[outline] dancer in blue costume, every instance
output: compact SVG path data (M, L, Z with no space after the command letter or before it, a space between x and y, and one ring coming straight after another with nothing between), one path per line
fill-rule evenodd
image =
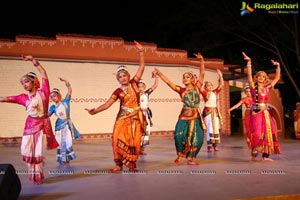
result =
M56 88L52 89L50 96L52 100L55 104L51 106L48 113L49 117L54 113L57 117L55 128L55 137L59 144L59 146L57 150L57 154L56 161L60 163L60 165L64 165L69 164L70 160L74 160L76 157L72 145L72 140L80 138L80 133L75 127L73 123L70 118L70 101L72 92L72 88L69 82L65 79L60 77L59 80L64 81L68 91L66 96L63 100L60 90Z

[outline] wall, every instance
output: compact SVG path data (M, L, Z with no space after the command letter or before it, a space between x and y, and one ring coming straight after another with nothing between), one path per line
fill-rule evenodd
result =
M49 78L51 88L56 87L60 89L64 95L66 92L66 86L57 78L60 76L67 78L70 82L73 89L73 93L71 103L71 116L75 125L80 131L84 137L89 138L110 137L112 130L114 121L118 110L119 103L117 102L110 108L103 112L93 116L90 115L83 109L95 107L105 102L119 85L113 74L119 64L125 64L132 75L136 72L139 60L138 52L135 47L133 42L126 42L119 38L92 37L77 35L57 35L56 39L27 36L17 36L15 41L0 40L0 86L0 96L16 95L24 92L22 87L19 81L21 76L30 71L38 73L31 62L26 62L20 59L20 54L31 54L38 58L47 71ZM182 74L187 71L192 71L197 74L199 73L199 62L194 58L188 58L186 51L175 49L165 49L159 48L154 44L141 42L145 50L145 59L146 67L143 78L149 88L153 83L154 79L151 79L151 73L155 66L165 74L175 83L182 86ZM153 119L154 125L152 129L152 134L172 134L182 105L179 96L160 80L158 88L150 95L150 106L153 112ZM26 115L24 107L17 105L2 103L0 105L0 139L5 142L10 142L22 136ZM212 58L205 58L206 73L205 80L211 81L216 87L218 80L215 68L223 69L223 60ZM225 123L228 123L226 112L229 100L227 83L219 96L221 105L227 105L220 107ZM224 125L221 130L221 134L228 135L230 132L228 125ZM54 125L55 117L51 119Z

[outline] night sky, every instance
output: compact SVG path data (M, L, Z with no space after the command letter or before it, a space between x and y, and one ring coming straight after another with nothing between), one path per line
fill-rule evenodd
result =
M276 15L268 13L264 10L256 10L252 13L241 16L242 1L232 0L225 0L215 1L209 0L143 1L119 1L115 0L105 1L97 1L44 1L34 2L24 1L18 2L10 1L1 3L0 22L0 39L15 39L15 35L29 35L55 38L55 34L78 34L95 36L116 37L123 38L126 42L135 40L143 42L155 43L160 48L172 48L186 50L191 58L195 52L201 52L206 58L219 58L224 59L225 64L234 64L241 65L245 64L241 52L245 51L252 59L255 70L273 70L270 59L278 60L278 55L269 49L264 42L276 41L289 70L299 86L300 69L297 57L290 49L295 47L293 40L294 36L289 29L295 30L295 23L299 25L299 14ZM284 85L277 86L286 98L282 102L287 109L292 109L299 98L290 80L283 69ZM297 2L290 0L280 0L276 2L292 3ZM251 5L256 1L246 1ZM300 38L300 30L296 36ZM263 37L258 39L257 35Z

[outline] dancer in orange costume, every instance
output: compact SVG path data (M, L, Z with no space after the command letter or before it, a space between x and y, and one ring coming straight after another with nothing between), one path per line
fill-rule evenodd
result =
M86 108L89 114L93 115L103 111L107 109L112 105L119 100L120 102L120 109L117 116L113 130L112 141L113 154L114 154L115 167L109 170L112 172L122 171L124 165L129 168L130 171L136 171L136 163L139 157L141 149L141 138L145 128L145 122L144 117L139 105L139 95L138 84L143 74L145 66L144 63L144 55L143 48L141 44L135 41L135 44L139 52L140 60L140 65L135 76L131 79L130 73L127 69L127 67L122 65L118 67L116 77L119 82L121 86L115 90L109 99L103 104L95 108L89 109Z

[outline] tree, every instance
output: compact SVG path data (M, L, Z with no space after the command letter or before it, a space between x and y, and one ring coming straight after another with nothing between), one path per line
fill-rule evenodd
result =
M240 53L243 51L250 55L253 61L254 70L265 70L271 72L274 68L269 60L273 59L280 61L282 69L284 84L292 87L285 87L285 89L292 89L293 99L283 95L283 99L287 97L289 106L297 101L295 94L300 98L300 93L298 85L300 85L300 53L299 42L300 34L298 29L299 23L299 17L297 13L293 14L270 14L267 10L261 9L254 9L254 11L245 15L241 16L241 12L242 2L238 2L234 0L210 1L179 1L171 7L168 4L160 6L161 14L156 13L152 16L155 20L157 27L153 29L152 36L156 35L157 41L155 41L158 45L170 48L179 48L186 49L191 57L194 52L201 51L206 57L223 58L226 64L244 65L244 61Z

